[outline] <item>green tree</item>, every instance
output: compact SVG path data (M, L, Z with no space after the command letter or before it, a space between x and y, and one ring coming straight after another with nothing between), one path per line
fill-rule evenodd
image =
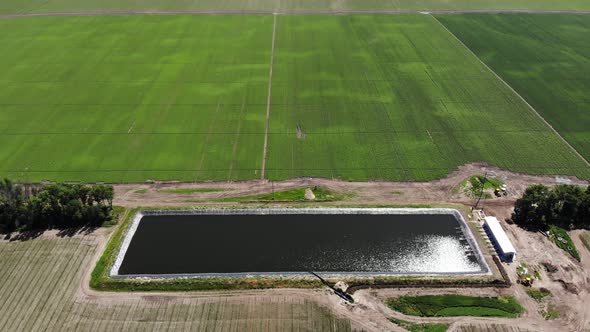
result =
M546 228L550 225L558 226L565 229L582 228L588 228L590 225L590 187L584 189L580 187L572 185L558 185L551 189L543 185L531 185L525 192L522 197L515 202L515 208L511 218L517 224L529 227Z
M545 217L546 221L566 229L571 229L576 227L576 219L578 216L578 209L580 206L582 201L583 191L580 187L569 185L559 185L551 190L545 202L547 213Z
M98 226L110 218L114 191L112 186L102 185L93 186L62 184L52 184L45 186L40 186L31 191L29 195L24 195L22 186L13 184L10 180L0 180L0 232L5 233L17 230L37 230L47 228L74 228L88 226Z
M20 186L13 184L9 179L0 180L0 231L5 232L12 232L24 222L24 213L23 206L24 198L22 189Z
M586 190L583 194L581 200L580 205L577 211L576 224L577 222L578 227L587 229L590 228L590 186L588 186Z
M513 223L514 222L521 225L541 227L545 223L546 207L545 203L550 191L548 187L540 184L536 185L533 185L527 188L522 198L518 199L515 203L515 207L512 216Z

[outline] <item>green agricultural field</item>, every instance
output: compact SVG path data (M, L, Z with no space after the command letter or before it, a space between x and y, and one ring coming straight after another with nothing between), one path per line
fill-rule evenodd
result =
M350 321L338 318L327 308L306 300L288 295L246 296L242 294L233 297L225 295L217 298L214 294L196 296L156 295L137 296L128 294L87 296L80 292L82 277L87 273L98 247L98 237L91 235L61 238L53 235L23 242L11 242L0 240L0 315L0 331L159 331L163 330L220 331L351 331Z
M590 160L590 66L590 48L587 40L590 35L590 16L564 15L451 15L437 17L474 52L524 98L573 146L588 160Z
M4 45L0 70L0 134L0 176L21 180L140 182L148 180L237 180L261 178L265 136L267 103L273 34L275 43L266 176L272 180L304 176L339 178L346 180L430 180L443 177L464 163L481 161L517 172L575 175L589 179L590 169L526 105L451 35L430 15L276 16L276 30L273 16L208 15L160 16L37 17L0 20L0 44Z
M91 11L119 11L142 10L184 10L188 11L211 10L260 11L307 11L311 10L324 11L365 10L449 10L524 9L553 10L590 10L590 2L583 0L433 0L322 0L288 0L284 1L262 0L245 1L233 0L201 0L197 1L179 0L105 0L101 1L85 0L2 0L0 4L0 13L32 13Z
M484 161L513 171L533 173L564 173L587 177L589 168L514 93L499 80L432 17L427 15L369 16L288 16L278 18L273 71L271 116L270 120L268 176L273 179L307 176L361 180L375 179L402 180L429 180L446 175L460 165L471 162Z
M105 181L123 182L156 179L202 180L209 179L249 179L259 177L264 139L266 101L273 18L269 16L133 16L129 17L46 17L6 20L0 20L0 43L3 47L0 69L0 137L2 144L0 151L0 176L32 180Z

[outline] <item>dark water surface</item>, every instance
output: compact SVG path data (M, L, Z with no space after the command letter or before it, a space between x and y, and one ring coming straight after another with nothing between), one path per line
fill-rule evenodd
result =
M143 217L131 242L119 270L119 275L140 274L162 274L300 272L312 271L335 272L418 273L467 273L480 272L481 268L454 216L445 214L437 215L398 215L394 214L372 215L365 214L325 215L189 215L147 216Z

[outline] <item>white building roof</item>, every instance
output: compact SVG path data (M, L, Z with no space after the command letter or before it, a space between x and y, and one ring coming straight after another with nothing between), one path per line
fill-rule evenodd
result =
M485 217L485 221L489 229L495 238L497 243L504 254L512 253L516 253L514 248L508 237L496 217L490 216Z

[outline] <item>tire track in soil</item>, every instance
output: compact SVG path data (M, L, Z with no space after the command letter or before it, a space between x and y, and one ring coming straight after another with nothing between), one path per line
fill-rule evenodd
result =
M269 79L267 99L266 115L265 138L264 137L263 154L261 172L261 179L265 179L266 175L266 166L268 146L268 137L270 114L270 108L272 89L272 81L274 60L276 29L277 15L273 15L273 30L272 39L271 54L269 74Z
M230 163L230 168L228 174L228 178L227 176L228 181L232 181L232 174L236 160L237 160L236 153L238 149L241 130L244 120L244 113L246 102L246 94L244 94L241 107L240 110L238 126L235 134L235 138L232 151L232 159Z

